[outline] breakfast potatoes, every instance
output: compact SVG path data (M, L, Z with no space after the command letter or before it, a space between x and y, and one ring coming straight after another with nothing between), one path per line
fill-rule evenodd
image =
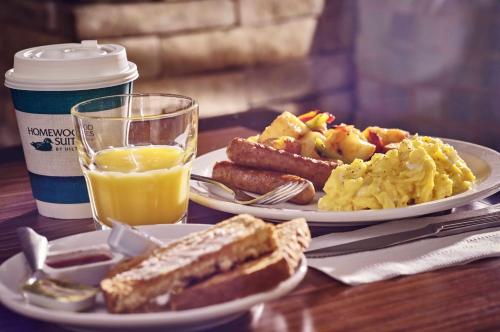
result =
M399 143L405 138L409 137L409 133L400 129L373 127L368 127L363 132L351 125L341 124L328 128L336 118L327 112L311 111L298 117L289 112L284 111L259 135L253 136L249 140L271 146L278 149L317 159L338 160L347 163L351 163L356 159L369 160L375 152L384 152L395 147L394 143Z
M305 123L298 118L290 112L284 112L276 118L271 124L272 125L266 127L264 131L259 135L258 140L259 143L264 143L269 140L285 136L291 137L296 139L300 137L305 135L309 130Z

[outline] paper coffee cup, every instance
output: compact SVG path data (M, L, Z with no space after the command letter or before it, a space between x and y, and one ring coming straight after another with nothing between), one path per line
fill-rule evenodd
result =
M109 44L98 45L96 41L82 41L81 43L49 45L31 48L17 52L14 58L14 67L5 73L5 85L11 89L19 130L32 188L39 213L44 216L63 219L91 218L92 213L85 181L78 160L78 153L75 144L75 132L70 111L71 107L80 102L90 99L111 95L131 93L133 81L138 77L137 66L133 63L128 61L125 48L119 45Z

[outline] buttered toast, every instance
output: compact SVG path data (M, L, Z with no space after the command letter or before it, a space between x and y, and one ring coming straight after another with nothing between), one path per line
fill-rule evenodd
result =
M297 219L275 226L248 215L239 215L217 224L201 232L194 233L150 252L117 265L101 283L108 311L115 313L140 312L148 312L168 309L182 310L224 302L271 289L292 275L299 263L303 250L309 245L310 235L305 219Z
M176 292L187 286L217 273L231 270L235 265L269 253L277 249L278 245L275 231L273 226L249 215L239 215L214 225L204 231L194 233L152 251L143 256L125 262L126 270L119 264L110 272L109 276L101 281L101 286L105 299L108 311L115 313L123 313L141 311L141 307L146 306L152 299Z
M231 271L219 274L176 293L170 296L170 308L174 310L183 310L220 303L247 296L252 294L269 290L275 287L281 282L290 277L295 271L300 262L302 253L309 245L311 239L309 230L305 219L301 218L280 224L276 228L278 243L278 248L271 253L239 265Z

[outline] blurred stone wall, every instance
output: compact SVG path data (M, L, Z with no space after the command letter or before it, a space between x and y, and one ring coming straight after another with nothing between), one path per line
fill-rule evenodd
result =
M2 0L0 7L0 71L4 72L12 67L13 56L16 51L38 45L96 39L101 43L116 43L126 46L129 59L138 65L140 78L135 84L135 92L157 92L187 94L199 100L201 117L233 113L264 107L303 112L312 107L332 111L345 121L352 117L353 103L353 41L355 10L355 2L348 0L177 0L173 1L119 0ZM8 91L3 87L0 91L0 146L17 144L16 124Z
M389 0L358 0L359 22L355 45L357 98L356 121L359 125L378 124L384 126L398 126L424 134L461 139L479 143L500 150L500 0L425 0L411 1Z

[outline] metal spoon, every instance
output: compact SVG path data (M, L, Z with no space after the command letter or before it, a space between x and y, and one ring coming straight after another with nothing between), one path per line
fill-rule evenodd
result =
M17 228L17 233L21 246L23 252L32 272L32 274L25 284L30 285L34 284L38 279L46 278L43 268L48 252L48 242L47 238L38 234L32 229L28 227Z
M98 289L90 286L53 279L48 278L43 269L48 252L48 243L47 239L28 227L22 227L17 229L17 234L20 241L23 252L32 272L31 276L27 280L22 287L24 297L29 303L47 308L68 311L79 311L84 310L90 307L94 304Z

